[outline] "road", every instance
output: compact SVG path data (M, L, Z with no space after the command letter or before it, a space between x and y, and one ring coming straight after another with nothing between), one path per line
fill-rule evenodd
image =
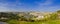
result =
M0 24L9 24L5 22L4 22L0 22Z

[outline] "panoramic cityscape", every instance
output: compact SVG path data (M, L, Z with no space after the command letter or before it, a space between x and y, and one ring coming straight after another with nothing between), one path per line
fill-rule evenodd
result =
M0 0L0 24L60 24L60 0Z

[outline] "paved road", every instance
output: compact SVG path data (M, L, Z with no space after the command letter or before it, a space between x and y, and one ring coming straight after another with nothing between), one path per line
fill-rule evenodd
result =
M5 22L4 22L0 22L0 24L9 24Z

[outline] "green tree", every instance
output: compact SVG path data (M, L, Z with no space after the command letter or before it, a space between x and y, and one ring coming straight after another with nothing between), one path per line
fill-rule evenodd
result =
M60 10L58 10L57 13L60 13Z
M4 21L10 20L12 19L17 20L21 17L17 16L17 14L9 13L1 12L0 14L0 18L2 17L6 18L8 19L4 20L5 19L1 20L1 18L0 21Z
M12 19L19 19L20 17L16 14L11 13L10 15L9 13L9 18Z
M56 19L58 15L56 13L52 13L50 19L55 20Z

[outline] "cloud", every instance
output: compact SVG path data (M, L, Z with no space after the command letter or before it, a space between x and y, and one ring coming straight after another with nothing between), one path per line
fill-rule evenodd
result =
M60 10L60 5L54 5L53 2L55 0L46 0L45 2L41 3L37 2L39 3L35 3L38 4L38 10L43 11L53 11Z
M12 6L7 3L1 3L0 1L0 12L10 11L14 11L14 9L11 9L10 6ZM11 5L14 6L16 5Z
M23 3L16 0L16 2L6 2L2 0L0 0L4 2L0 2L0 11L32 11L30 10L37 11L52 11L59 10L60 8L59 6L60 6L60 5L55 5L53 2L55 0L48 0L44 1L42 0L42 2L35 1L31 3L33 4L28 4L29 2L27 0L28 3L23 2L25 3Z
M29 2L27 4L26 3L25 4L23 3L23 6L21 6L22 4L20 3L20 6L17 7L20 8L21 10L23 10L23 11L25 10L26 11L28 10L29 11L33 10L33 11L55 11L60 9L60 7L59 7L60 5L56 5L54 4L54 0L42 0L42 2L35 1L33 2L33 6L31 4L28 4ZM19 3L18 3L19 4ZM31 7L32 6L32 7ZM34 6L34 7L33 7Z
M4 11L8 11L10 9L4 6L6 6L9 4L0 3L0 12Z

